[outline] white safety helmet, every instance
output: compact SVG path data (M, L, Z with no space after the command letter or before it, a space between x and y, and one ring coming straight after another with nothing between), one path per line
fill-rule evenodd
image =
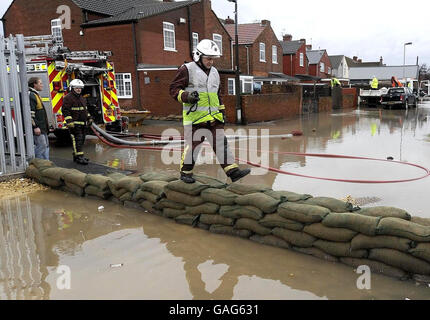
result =
M198 44L196 48L193 53L193 59L196 63L197 62L199 61L201 56L203 56L211 58L219 58L220 56L220 50L217 44L213 41L209 39L202 39Z
M79 79L75 79L71 81L69 85L71 89L75 88L82 89L84 88L84 83Z

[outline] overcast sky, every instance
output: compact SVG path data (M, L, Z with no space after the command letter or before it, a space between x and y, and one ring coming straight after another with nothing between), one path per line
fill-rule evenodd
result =
M365 61L378 61L380 56L384 57L384 62L389 65L403 65L403 43L408 42L413 42L412 46L406 46L406 64L415 64L418 55L420 64L425 63L430 66L430 29L428 22L430 15L430 1L424 0L392 1L370 0L351 1L331 0L324 1L316 0L309 0L300 2L283 0L238 0L239 23L248 23L263 19L270 20L273 29L278 38L282 39L283 32L292 34L294 40L304 38L316 48L326 49L329 55L346 55L350 57L357 56ZM212 0L212 8L219 18L234 17L234 3L223 0ZM5 12L12 0L0 0L0 16Z

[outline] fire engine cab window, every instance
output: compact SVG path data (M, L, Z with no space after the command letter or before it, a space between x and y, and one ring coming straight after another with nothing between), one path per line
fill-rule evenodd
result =
M164 45L164 46L164 49L167 50L176 50L175 41L175 29L173 23L163 22Z
M116 76L116 82L118 98L132 98L132 85L131 74L129 73L117 73Z

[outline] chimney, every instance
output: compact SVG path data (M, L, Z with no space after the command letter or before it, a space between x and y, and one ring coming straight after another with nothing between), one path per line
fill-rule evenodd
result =
M354 56L353 59L353 61L357 62L358 61L358 57L356 56Z
M270 26L271 24L272 23L268 20L261 20L261 26Z
M235 24L235 21L228 16L225 20L225 24L227 25L228 24Z
M304 43L306 46L306 39L300 39L299 41L302 43Z
M292 41L292 35L290 34L284 34L283 37L283 41Z
M383 58L381 55L380 60L380 64L382 67L383 63Z
M358 59L358 63L362 63L362 59Z
M306 44L306 49L308 50L312 50L312 44L308 44L307 46Z

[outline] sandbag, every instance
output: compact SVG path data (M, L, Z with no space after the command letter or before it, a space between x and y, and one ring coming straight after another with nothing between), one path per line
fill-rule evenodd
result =
M109 180L107 183L109 189L114 196L115 197L119 199L122 195L128 192L128 190L124 188L117 188L115 180Z
M170 182L178 179L178 177L176 175L172 174L156 172L151 172L144 174L139 177L143 182L154 181L161 181Z
M313 256L317 258L332 262L338 262L338 258L335 257L325 252L320 249L313 247L308 248L292 247L294 251L295 251L309 255Z
M215 224L210 226L209 231L213 233L220 234L235 236L243 238L248 238L252 235L252 231L246 230L234 229L232 226L218 225Z
M220 214L223 216L235 219L246 218L257 220L260 220L264 215L262 211L258 208L251 206L242 206L237 205L233 206L221 206L220 209Z
M185 214L185 210L180 210L168 208L165 208L161 211L163 212L163 216L167 218L175 218L177 217Z
M203 200L221 205L233 205L235 204L235 200L238 196L238 195L232 192L228 191L224 189L209 188L204 190L201 193L201 197Z
M392 236L367 236L362 234L358 234L357 236L353 238L351 242L351 246L352 250L365 249L384 248L388 248L395 249L400 251L407 252L411 247L413 241L405 238L401 238Z
M314 242L313 246L322 250L327 253L336 257L346 257L363 258L367 258L368 254L367 250L351 250L351 244L348 242L335 242L322 240L318 240Z
M247 185L236 182L232 183L226 187L226 190L233 192L240 195L245 195L253 193L258 193L267 191L271 190L270 188L264 185L259 184Z
M409 253L416 257L428 261L426 262L430 262L430 243L420 243L414 248L409 250Z
M411 222L419 224L425 226L430 226L430 218L424 218L415 216L411 218Z
M272 234L281 238L288 242L288 243L298 247L311 247L316 240L316 238L310 235L306 234L305 233L296 231L288 230L281 228L275 228L272 230Z
M383 218L380 222L377 229L377 233L380 235L391 235L406 238L420 242L430 242L430 227L417 224L412 222L397 218Z
M270 196L277 200L281 200L281 202L287 202L285 201L294 202L304 200L306 200L310 198L312 198L312 196L307 194L300 194L288 191L277 191L269 190L264 192L265 194Z
M28 166L25 172L26 177L36 180L38 182L40 182L41 178L41 174L37 168L33 165L29 165L31 166Z
M66 183L73 184L80 187L80 188L84 188L87 186L86 177L87 174L86 174L74 169L70 169L64 176L64 180Z
M121 202L128 201L132 201L133 199L133 193L131 192L127 192L123 194L119 199Z
M121 180L121 179L126 177L127 176L123 174L118 172L108 172L110 173L106 173L106 176L110 179L114 181L116 181Z
M139 209L140 211L141 207L140 203L133 201L124 201L124 207L129 208L135 209Z
M332 212L324 218L322 222L326 227L341 228L345 228L359 232L366 235L373 236L376 234L376 230L379 222L382 219L378 217L373 217L361 215L356 213L336 213Z
M200 205L196 206L186 206L185 210L187 214L191 215L206 214L216 214L218 211L220 207L219 205L212 203L207 202L209 203L204 203Z
M83 188L72 183L66 182L65 181L65 186L60 187L60 190L70 193L72 193L80 197L82 197L84 194L84 188Z
M316 223L314 224L308 225L304 227L303 231L315 237L320 239L338 242L348 242L356 236L357 232L348 229L342 228L332 228L324 226L322 223Z
M224 188L228 185L219 180L209 176L201 174L193 174L193 178L197 181L205 185L209 185L212 188L217 188L219 189Z
M192 226L194 222L195 223L199 223L195 221L197 218L196 216L185 214L178 216L174 218L177 223L188 225Z
M109 188L108 183L109 180L112 180L106 176L104 176L100 174L88 174L85 179L88 184L96 187L100 190L104 190Z
M147 200L145 200L140 202L140 206L146 210L148 212L152 214L154 214L158 216L163 216L163 212L160 210L158 210L153 207L154 205L153 203Z
M204 185L197 181L193 183L185 183L185 182L181 180L177 180L171 182L166 185L166 189L167 188L174 191L187 194L191 196L196 196L200 195L201 192L206 189L209 188L209 185Z
M392 207L382 206L378 206L380 207L363 208L356 212L363 215L364 215L376 217L391 217L398 218L406 220L411 220L411 215L407 212L405 210Z
M376 260L384 263L401 269L415 274L430 275L430 264L423 260L417 258L409 254L405 253L392 249L371 249L369 255L369 259Z
M234 224L234 220L230 218L223 217L217 214L216 215L210 214L201 214L200 217L199 221L205 224L212 225L218 225L233 226Z
M258 221L260 222L258 223L265 227L269 228L273 228L278 227L290 230L297 231L302 231L304 227L304 224L292 220L286 219L280 216L279 214L275 213L276 214L271 214L265 215L265 217Z
M353 205L351 203L342 201L334 198L324 197L314 197L307 200L303 202L306 204L314 205L326 208L330 210L332 212L342 213L351 211L353 209Z
M323 207L305 204L300 204L296 203L286 202L279 205L278 209L278 213L281 217L295 221L306 223L316 223L321 222L324 217L330 213L329 209Z
M138 190L136 193L136 194L140 192L143 197L143 199L145 199L152 202L152 203L156 203L158 198L160 197L150 192Z
M249 239L260 244L272 246L285 249L290 249L291 247L286 241L278 237L271 235L262 236L257 234L253 235L249 238Z
M152 193L159 196L164 192L164 187L169 183L165 181L150 181L142 184L141 185L140 189L143 191L151 192Z
M154 208L158 210L162 210L164 208L169 208L181 210L181 209L185 209L186 206L184 204L175 202L168 199L167 198L163 198L154 205Z
M45 159L33 158L29 163L29 165L32 165L37 168L40 172L48 168L55 167L55 164L51 161Z
M192 196L178 192L166 188L165 191L166 198L174 202L181 203L188 206L196 206L204 203L205 201L202 197L198 196Z
M279 200L276 200L269 196L263 193L253 193L245 195L239 196L234 200L237 204L245 206L248 205L256 207L260 209L265 213L267 214L274 213L277 209L278 206L280 202Z
M53 179L46 177L41 177L41 178L40 182L49 186L53 188L57 188L62 186L63 185L63 181L60 179Z
M126 177L121 179L116 182L116 187L119 188L123 188L128 190L128 191L133 193L137 191L140 187L142 183L142 181L137 177Z
M93 185L88 185L85 189L85 194L95 196L104 199L108 199L112 194L109 189L105 190L101 190L95 186Z
M393 267L388 265L381 262L365 259L345 257L341 257L340 260L343 263L354 268L358 268L360 266L368 266L372 272L383 274L387 276L393 277L401 280L405 280L409 278L408 274L404 271L398 268Z
M236 221L236 222L234 226L235 229L243 229L252 231L255 233L263 236L272 234L271 233L271 229L262 226L256 221L252 219L245 218L241 218Z
M51 167L46 169L41 172L41 176L47 178L45 177L50 178L50 179L59 181L64 177L65 173L68 173L69 171L70 170L59 167Z

